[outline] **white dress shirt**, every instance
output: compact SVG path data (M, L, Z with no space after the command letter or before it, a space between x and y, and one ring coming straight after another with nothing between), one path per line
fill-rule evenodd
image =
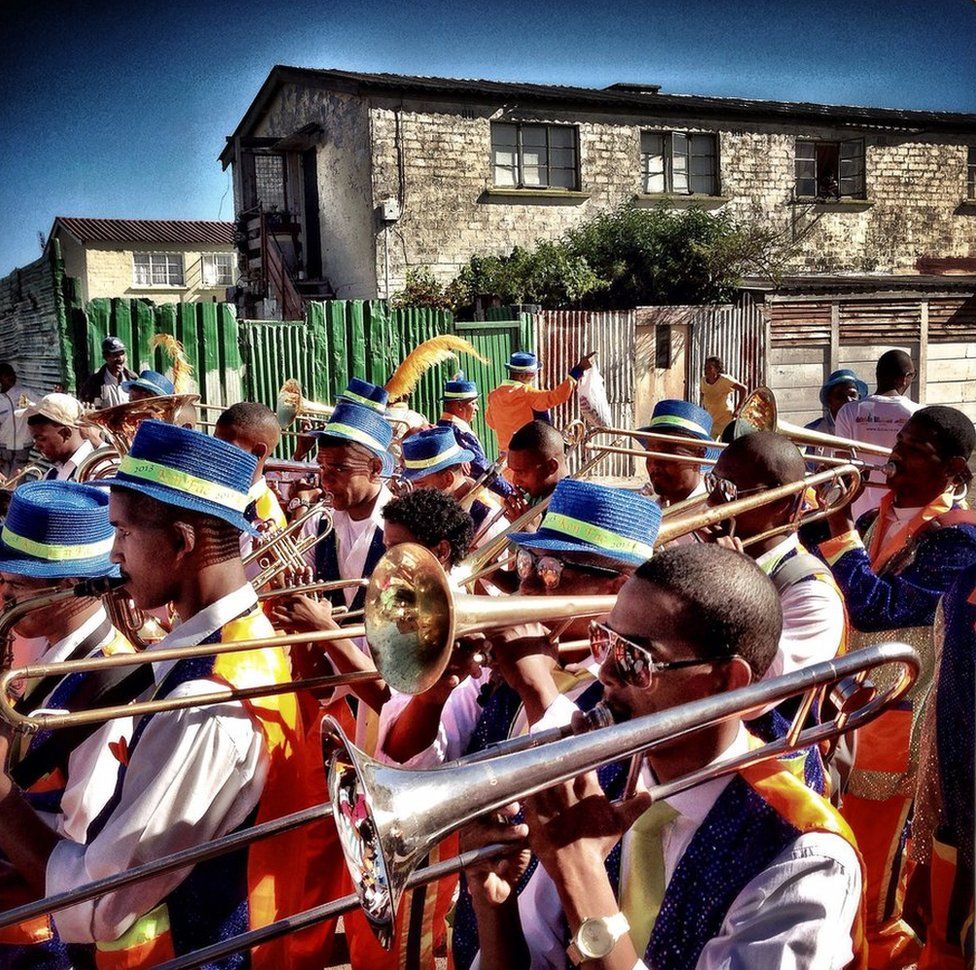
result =
M84 459L93 452L94 447L91 441L85 439L68 460L53 467L57 469L55 479L61 481L74 480L77 468Z
M21 399L25 398L33 404L41 395L25 387L18 382L5 392L0 392L0 447L16 451L29 447L33 443L27 427L27 419L24 411L20 406Z
M849 402L842 406L835 419L835 434L840 437L856 440L890 449L894 446L898 434L911 415L922 406L902 395L888 393L870 395L859 400ZM866 488L862 494L852 505L852 511L855 521L865 512L877 507L884 492L880 489ZM857 456L867 463L876 466L883 466L889 460L883 456L864 453Z
M717 936L706 943L696 965L697 970L730 970L734 968L790 968L794 970L841 970L853 959L852 928L861 896L861 869L854 849L842 838L829 832L803 833L757 876L747 883L733 901ZM517 902L533 970L565 970L566 960L562 912L555 886L539 865ZM696 832L733 776L727 775L670 797L667 802L680 814L662 830L666 885ZM722 761L747 751L749 740L742 726L732 745L715 760ZM561 703L551 719L549 714L533 728L539 731L565 722L566 709ZM623 837L621 874L630 864L630 833ZM653 780L645 767L641 780L647 788ZM639 958L635 970L646 966Z
M58 843L48 861L46 895L53 895L222 836L240 826L259 801L269 766L263 735L239 701L156 714L148 724L128 764L120 801L103 830L86 845L66 838ZM66 942L113 941L164 898L189 874L184 870L154 878L57 912L53 917L60 936ZM249 584L220 599L179 626L149 650L197 644L257 603L254 591ZM132 718L112 721L77 748L69 765L73 785L86 783L74 769L76 756L89 754L89 746L106 748L110 742L131 738ZM214 691L214 681L203 679L183 683L169 696L186 697ZM155 685L160 686L177 661L154 664ZM257 676L241 686L263 683Z
M90 750L86 760L84 756L74 763L74 768L86 782L80 786L71 786L69 776L67 790L72 789L72 797L62 797L60 816L52 813L37 812L51 828L83 838L88 826L101 811L112 792L117 774L118 763L105 748L98 751ZM106 611L101 606L80 627L58 642L49 645L35 661L39 664L59 663L67 660L75 649L107 620ZM116 636L116 631L112 629L85 653L85 658L97 656L104 646ZM54 686L29 713L32 715L50 711L50 701L59 684ZM72 763L69 756L69 774Z
M793 584L779 595L783 614L783 628L776 656L763 678L767 680L835 657L843 640L846 620L842 596L830 580L815 578ZM798 548L798 539L795 534L786 537L756 560L757 565L769 576L787 553Z

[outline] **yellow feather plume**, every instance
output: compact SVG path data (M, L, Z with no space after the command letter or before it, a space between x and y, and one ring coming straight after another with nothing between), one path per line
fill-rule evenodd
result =
M185 354L183 346L175 337L167 333L158 333L150 339L150 349L161 348L170 359L172 372L171 377L176 394L182 394L189 393L192 388L192 378L193 368Z
M392 402L407 397L415 388L423 376L429 369L454 357L459 353L471 355L483 363L490 363L467 340L451 334L445 334L430 339L417 346L398 367L385 386Z

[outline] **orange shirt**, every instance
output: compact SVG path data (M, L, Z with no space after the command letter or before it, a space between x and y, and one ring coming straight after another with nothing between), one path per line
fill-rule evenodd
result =
M529 384L510 379L505 381L489 393L485 417L486 423L495 431L500 451L507 451L513 433L534 419L537 412L544 412L565 402L570 398L576 386L576 379L568 377L555 388L547 391L533 387Z

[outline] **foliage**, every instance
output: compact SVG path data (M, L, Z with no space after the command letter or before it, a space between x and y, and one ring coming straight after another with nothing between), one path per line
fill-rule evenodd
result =
M533 249L514 248L508 256L474 255L445 288L427 269L408 270L405 288L390 299L393 306L422 306L455 310L472 307L476 297L497 299L503 304L536 303L548 308L624 309L644 305L704 304L730 301L745 272L776 278L789 253L777 232L763 228L758 219L741 222L725 212L713 214L696 207L678 212L665 204L649 209L630 204L600 215L570 231L560 240L540 242Z
M442 284L433 275L428 268L407 270L404 289L392 294L389 301L391 308L413 307L454 310L454 306L450 295Z

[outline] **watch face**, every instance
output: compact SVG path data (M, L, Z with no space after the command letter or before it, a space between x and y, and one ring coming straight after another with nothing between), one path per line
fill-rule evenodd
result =
M604 920L596 918L585 920L580 926L577 938L577 944L582 954L588 958L600 958L609 954L613 947L614 940Z

